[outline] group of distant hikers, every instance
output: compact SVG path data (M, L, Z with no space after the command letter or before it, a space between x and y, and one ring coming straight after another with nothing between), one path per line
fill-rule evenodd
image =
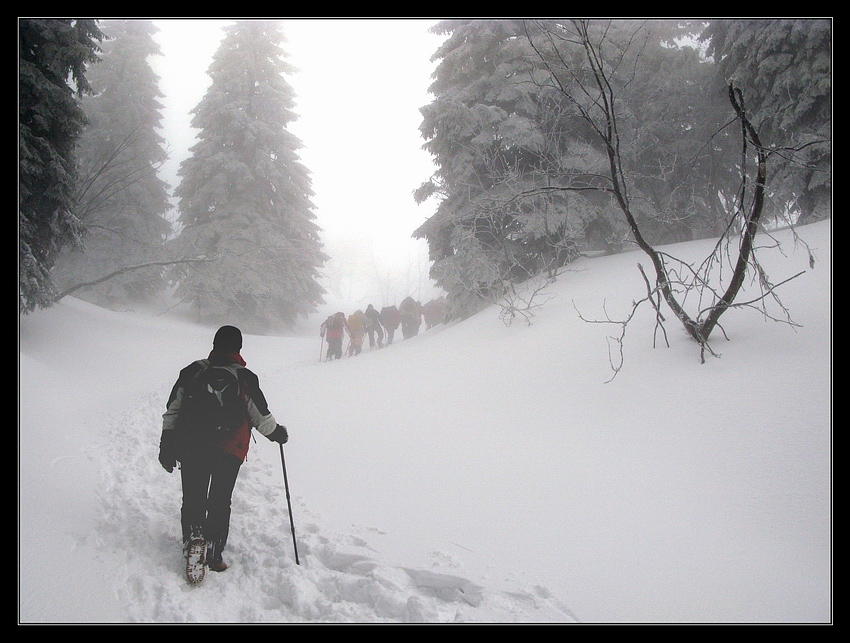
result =
M446 313L446 299L441 296L422 305L411 297L405 298L397 307L393 305L384 307L379 311L370 303L365 311L359 309L347 317L344 312L338 312L331 315L321 324L320 336L327 341L328 346L324 360L329 361L343 358L343 342L347 334L349 340L345 352L349 357L360 355L367 335L370 348L384 348L385 337L387 346L392 344L397 329L401 327L403 340L418 335L423 319L428 329L444 321Z

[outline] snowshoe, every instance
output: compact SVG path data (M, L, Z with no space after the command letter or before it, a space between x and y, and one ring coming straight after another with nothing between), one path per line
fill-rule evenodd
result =
M184 548L186 578L190 584L198 584L202 582L205 576L206 564L206 540L202 537L192 537L186 544Z

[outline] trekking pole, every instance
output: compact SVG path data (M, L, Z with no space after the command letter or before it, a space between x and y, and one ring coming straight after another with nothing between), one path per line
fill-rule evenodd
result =
M323 351L324 339L324 335L321 335L320 352L319 360L321 363L322 359Z
M296 565L300 565L298 554L294 523L291 504L289 488L286 469L283 444L280 444L280 451L285 488L292 536L295 556Z

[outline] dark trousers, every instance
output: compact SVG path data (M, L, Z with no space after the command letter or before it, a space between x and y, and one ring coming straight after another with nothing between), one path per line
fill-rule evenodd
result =
M210 549L208 558L212 560L220 559L228 537L231 511L231 498L242 462L237 456L220 452L205 454L196 454L181 460L181 470L183 494L181 514L182 531L184 542L195 532L200 532L207 542Z
M377 343L380 349L383 345L383 340L384 334L380 325L376 325L368 328L369 345L372 349L375 344L375 335L377 335Z
M328 337L327 339L328 343L327 360L336 359L341 359L342 355L342 337Z

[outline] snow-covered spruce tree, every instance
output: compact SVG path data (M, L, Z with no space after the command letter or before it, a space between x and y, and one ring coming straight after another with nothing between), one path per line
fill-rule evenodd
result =
M181 182L174 194L179 198L179 223L183 228L173 244L179 256L203 256L214 260L182 269L176 294L192 305L201 320L212 323L235 322L258 332L291 326L299 315L306 316L321 302L324 291L318 282L320 268L325 262L311 201L312 191L308 173L296 153L301 143L286 127L294 118L294 92L283 76L293 69L283 58L281 25L272 21L242 21L229 26L210 67L211 86L193 112L192 126L199 130L197 142L179 170Z
M433 57L439 61L430 90L435 99L423 109L422 135L439 169L416 193L420 201L436 194L441 198L435 214L413 233L429 243L433 277L449 294L450 315L463 316L490 300L514 308L519 284L528 292L540 294L540 282L555 278L558 270L583 250L615 252L633 244L631 231L624 221L607 177L610 160L605 142L561 90L542 79L531 35L543 28L534 21L506 20L461 20L440 22L434 30L449 35ZM668 243L717 234L726 227L725 207L720 207L717 168L728 168L730 163L717 162L718 148L706 144L728 119L728 101L715 98L713 65L702 62L695 49L671 45L677 38L693 37L704 25L669 21L621 21L609 23L605 52L606 63L628 77L629 102L619 100L621 137L617 155L631 180L631 190L640 206L633 213L645 237L653 243ZM569 50L563 47L561 65L582 74L583 49L579 43Z
M88 123L81 137L78 150L78 187L76 195L76 211L86 230L82 252L77 248L65 249L56 262L55 280L59 289L97 281L93 286L77 291L82 298L107 306L144 302L162 291L165 285L162 266L128 270L103 281L99 279L126 268L163 260L164 245L170 226L165 217L169 209L168 186L156 173L167 157L163 139L158 132L161 119L159 80L149 64L149 58L161 52L153 38L156 28L150 21L132 20L128 21L105 21L99 25L105 36L99 63L91 67L88 76L94 94L83 99L82 104Z
M666 20L633 21L619 20L607 25L606 42L601 52L611 67L629 70L617 77L620 117L617 122L620 134L618 154L630 183L630 191L635 202L634 215L644 237L652 244L665 244L721 236L728 222L726 203L734 199L741 179L735 170L741 151L727 141L731 136L737 144L738 136L725 127L730 117L725 82L716 74L715 65L705 61L691 43L705 25ZM531 22L528 32L533 32L537 25ZM573 69L580 69L578 62L573 60Z
M82 226L73 211L73 199L76 188L74 149L86 120L76 98L90 90L86 77L86 65L95 61L102 34L93 20L58 19L20 19L19 26L19 309L24 314L53 303L56 291L50 273L58 253L64 245L80 241Z
M797 212L800 224L831 217L831 129L832 21L827 19L751 19L747 20L712 20L700 36L722 79L732 79L747 98L748 111L762 138L772 142L775 177L767 205L770 216L782 217L788 203Z
M414 232L415 237L427 239L432 266L431 276L448 294L449 316L462 318L478 309L485 302L500 301L515 285L543 272L549 279L574 256L579 241L586 236L590 217L599 220L599 210L591 207L580 193L546 192L550 177L549 166L566 156L565 146L571 145L573 154L586 155L588 146L576 136L567 140L561 110L532 84L524 80L529 57L522 20L461 20L439 22L435 31L449 36L433 57L440 60L430 90L435 99L423 109L422 136L439 169L415 194L419 201L436 194L441 198L435 214ZM533 190L537 193L520 201L516 195Z

